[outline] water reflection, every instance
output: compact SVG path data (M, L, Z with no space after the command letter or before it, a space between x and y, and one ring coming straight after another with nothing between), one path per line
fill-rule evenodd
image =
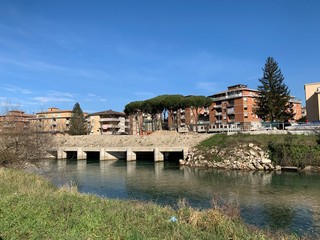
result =
M191 206L198 208L210 208L213 200L221 204L231 204L237 206L240 210L241 215L246 222L261 227L267 227L271 229L281 229L300 234L308 233L320 238L320 175L316 174L282 173L231 171L208 169L197 169L179 166L175 163L169 162L163 162L139 161L127 162L123 160L113 161L56 161L46 162L44 174L50 177L55 184L60 185L73 180L81 192L91 193L111 198L132 199L155 202L164 205L169 205L175 207L180 199L185 198Z

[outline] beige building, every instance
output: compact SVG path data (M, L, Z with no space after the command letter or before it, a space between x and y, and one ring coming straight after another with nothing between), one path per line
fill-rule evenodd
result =
M309 122L318 121L320 120L320 95L319 97L320 91L320 82L315 82L317 83L308 83L304 85L305 95L306 102L306 106L307 118Z
M52 107L47 110L48 111L40 112L36 113L36 117L32 120L35 121L45 132L58 133L64 133L68 131L69 129L70 120L72 116L72 110L61 110L58 108ZM84 117L85 117L89 114L85 113L84 113Z
M127 118L126 117L125 113L121 112L117 112L110 110L106 110L108 111L105 111L89 114L87 120L90 126L90 134L94 135L95 134L103 135L104 134L128 134L129 130L129 122Z

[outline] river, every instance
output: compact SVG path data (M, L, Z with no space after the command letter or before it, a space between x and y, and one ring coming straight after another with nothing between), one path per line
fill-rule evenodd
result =
M41 172L50 179L58 186L72 182L77 185L79 192L90 193L109 198L141 200L142 201L151 201L161 205L169 205L176 208L179 200L184 199L193 207L201 209L211 208L213 202L221 206L235 207L240 210L240 215L246 223L262 228L268 228L272 230L282 230L288 232L293 232L301 236L307 234L316 239L320 239L320 174L285 172L269 172L231 171L211 169L203 169L180 167L176 161L171 161L155 163L151 161L141 160L129 163L124 160L108 161L83 160L79 161L63 160L46 160Z

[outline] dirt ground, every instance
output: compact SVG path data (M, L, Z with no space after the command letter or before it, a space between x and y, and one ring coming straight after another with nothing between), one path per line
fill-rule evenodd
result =
M55 141L57 146L74 147L136 147L140 146L141 147L153 146L160 147L191 147L196 145L203 140L211 136L210 134L188 133L181 134L173 131L158 131L148 135L139 136L135 135L96 135L74 136L56 136Z

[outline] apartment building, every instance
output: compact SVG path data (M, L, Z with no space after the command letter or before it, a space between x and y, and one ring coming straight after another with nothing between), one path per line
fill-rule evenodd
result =
M258 96L258 90L250 89L246 85L242 84L237 85L229 86L226 91L221 92L211 95L213 102L209 109L210 127L213 128L220 128L231 127L240 128L245 130L249 130L261 127L261 119L254 113L254 109L256 104L256 99Z
M170 115L168 118L168 126L170 130L177 129L179 133L180 132L196 131L201 132L205 130L205 126L209 125L209 108L202 107L200 108L187 107L187 108L178 110L173 112L171 117Z
M89 114L87 120L89 124L90 128L90 134L94 135L97 134L101 135L106 134L110 134L108 135L115 134L128 134L129 132L129 121L126 117L125 113L121 112L117 112L110 109L110 110Z
M320 91L320 82L315 82L317 83L308 83L304 85L305 95L306 102L306 106L307 118L309 122L318 121L320 121L320 95L319 97Z
M51 107L46 111L36 113L36 117L32 120L35 121L38 125L38 126L42 128L44 132L59 133L64 133L68 131L69 130L70 120L72 116L72 110L59 110L61 109L55 107ZM84 117L87 117L88 113L84 113Z
M7 114L0 116L0 131L4 131L6 129L10 129L10 131L13 129L20 131L26 128L30 125L30 120L35 117L34 116L33 114L27 114L23 111L19 110L12 110L7 112Z
M290 121L295 122L298 120L303 116L303 112L301 104L301 101L298 99L292 96L289 102L292 103L293 107L293 111L295 115L294 116L292 120Z
M152 115L152 114L140 112L135 113L137 114L133 114L128 117L129 119L130 129L129 134L136 135L142 135L149 134L157 130L161 129L161 127L157 126L157 120L161 122L161 116L160 114L156 114L156 119L154 119Z

